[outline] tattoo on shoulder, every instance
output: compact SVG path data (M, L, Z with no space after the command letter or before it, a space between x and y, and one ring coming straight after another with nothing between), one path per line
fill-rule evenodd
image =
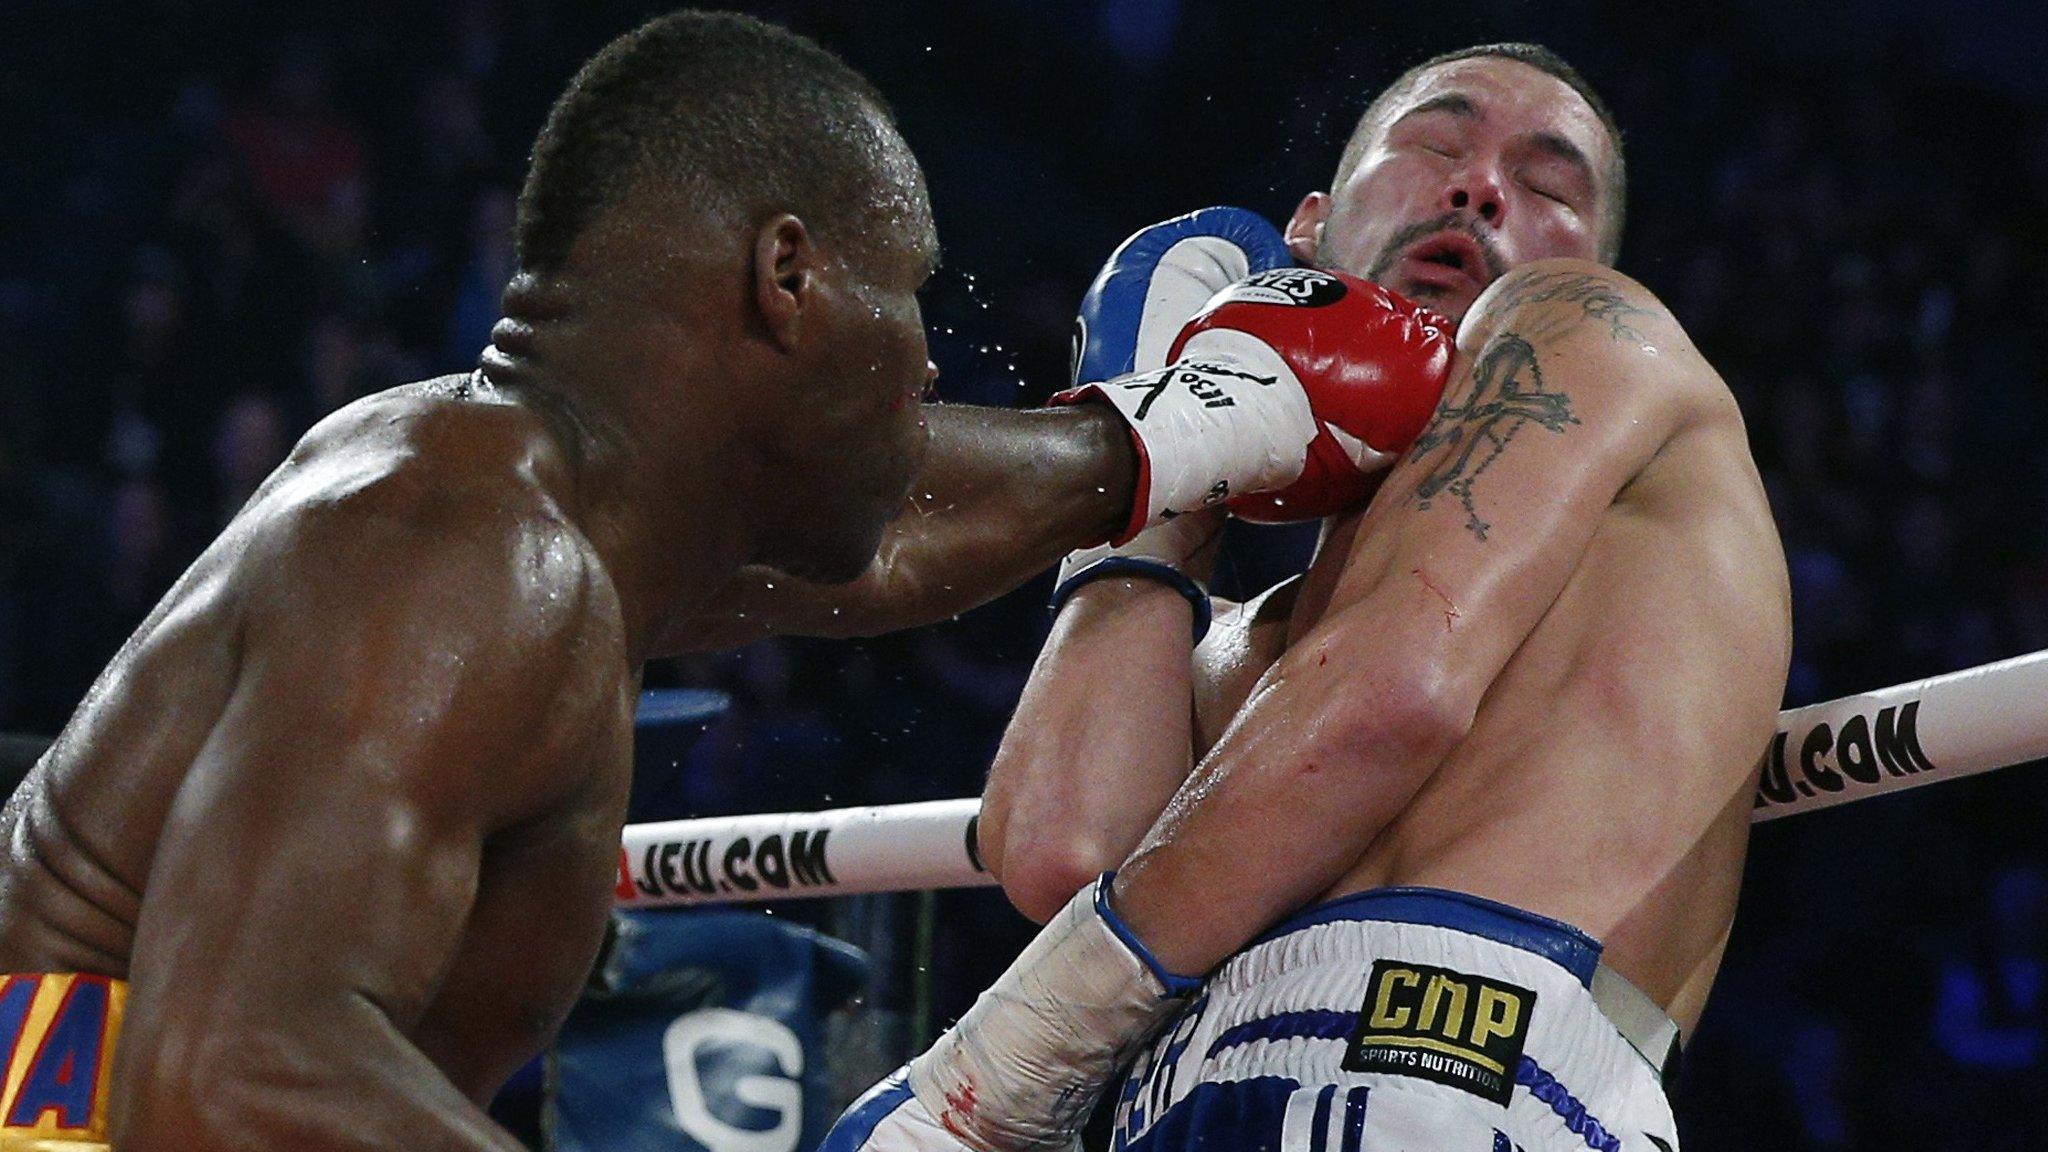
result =
M1412 495L1418 509L1427 510L1441 496L1455 497L1467 515L1466 527L1483 543L1491 526L1479 513L1473 490L1474 484L1507 450L1520 432L1532 423L1549 432L1560 433L1581 422L1573 415L1569 394L1547 390L1534 346L1518 333L1503 333L1489 342L1470 376L1470 386L1460 399L1447 394L1441 399L1429 423L1411 449L1411 459L1421 463L1428 457L1428 470Z
M1498 306L1509 309L1528 304L1558 303L1577 306L1577 312L1567 311L1552 322L1531 333L1538 340L1557 335L1583 320L1592 320L1608 324L1611 338L1641 344L1644 338L1628 323L1633 319L1652 315L1652 310L1629 303L1614 280L1596 273L1568 272L1538 272L1526 276L1505 288Z

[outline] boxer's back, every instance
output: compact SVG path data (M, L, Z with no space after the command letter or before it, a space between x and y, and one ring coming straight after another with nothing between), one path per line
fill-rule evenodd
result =
M555 449L535 414L451 379L395 390L352 406L313 431L148 617L97 681L61 736L0 814L8 851L0 861L0 972L81 971L140 980L129 968L154 864L171 839L209 836L207 822L188 820L188 779L226 732L244 663L260 658L248 636L252 601L296 596L305 569L290 560L308 538L347 532L350 520L400 517L422 490L475 486L494 495L474 502L517 524L509 538L564 529L550 491L559 480ZM631 678L620 646L587 641L617 630L616 602L600 596L575 668L560 669L562 719L547 722L575 752L558 766L564 777L589 781L562 790L572 800L496 835L485 849L481 885L469 915L472 926L494 917L507 898L546 905L583 888L593 858L608 865L615 848L628 752ZM412 1023L420 1045L464 1050L464 1066L447 1069L456 1081L480 1084L509 1071L580 982L594 938L536 940L525 932L448 969L437 1000ZM359 686L309 682L264 704L288 715L295 707L318 713ZM245 846L225 837L211 847L223 865L217 881L260 885L260 875L230 875ZM294 627L301 637L347 633L350 621L324 618L310 606ZM479 628L518 628L518 622L449 618L450 637ZM487 983L498 1013L479 1013L473 998ZM282 775L307 769L289 762L271 766ZM406 557L392 556L393 574L404 572ZM429 723L430 702L422 700L419 724ZM322 787L308 771L305 790ZM366 723L363 740L380 738Z

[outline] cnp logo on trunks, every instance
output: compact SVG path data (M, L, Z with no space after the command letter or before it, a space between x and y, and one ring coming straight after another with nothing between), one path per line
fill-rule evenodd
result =
M1221 299L1211 301L1209 308L1224 302L1245 302L1310 307L1326 306L1341 300L1347 293L1347 287L1337 278L1315 269L1282 268L1257 273L1226 289Z
M1422 1078L1465 1090L1504 1106L1510 1099L1536 1000L1536 992L1485 977L1424 965L1381 959L1373 967L1357 1029L1342 1065L1347 1071L1392 1073Z

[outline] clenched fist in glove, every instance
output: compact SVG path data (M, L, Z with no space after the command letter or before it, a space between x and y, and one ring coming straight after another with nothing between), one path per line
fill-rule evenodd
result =
M1075 387L1164 366L1184 327L1217 293L1251 273L1291 266L1292 259L1282 234L1257 214L1235 207L1210 207L1153 225L1131 236L1112 254L1084 296L1078 313L1071 384ZM1222 527L1220 510L1209 516L1181 516L1072 553L1061 564L1051 603L1056 612L1077 590L1099 579L1136 576L1161 583L1189 600L1195 641L1208 629L1212 611L1204 577Z
M1057 402L1107 401L1122 415L1138 449L1140 472L1132 516L1118 539L1127 539L1150 524L1227 501L1233 512L1251 519L1294 520L1320 517L1351 507L1369 496L1382 473L1421 431L1440 396L1452 362L1454 331L1449 321L1376 285L1347 275L1310 269L1274 269L1252 275L1222 291L1179 332L1164 368L1081 385L1055 398Z

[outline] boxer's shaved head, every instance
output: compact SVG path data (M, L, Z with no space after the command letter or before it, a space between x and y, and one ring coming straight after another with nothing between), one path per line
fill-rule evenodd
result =
M1610 156L1601 175L1605 190L1605 211L1601 238L1602 260L1611 263L1619 249L1625 219L1627 185L1622 132L1610 109L1584 76L1554 51L1539 44L1508 42L1473 46L1437 55L1408 68L1369 103L1343 150L1332 186L1341 186L1357 166L1377 135L1388 127L1387 119L1425 73L1443 65L1476 58L1498 58L1516 61L1551 76L1571 88L1596 115L1611 144Z
M778 212L794 213L825 243L858 253L892 242L928 243L931 227L921 173L895 128L891 109L871 84L834 55L803 36L739 14L686 11L660 17L613 41L586 63L554 105L535 143L518 207L516 242L521 269L545 274L561 267L580 234L634 193L654 190L678 211L749 228Z

